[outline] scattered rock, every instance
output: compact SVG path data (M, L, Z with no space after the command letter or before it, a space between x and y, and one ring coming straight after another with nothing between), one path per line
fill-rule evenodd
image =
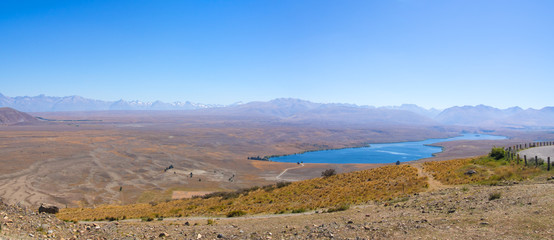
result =
M159 237L167 237L170 235L168 233L164 232L163 232L159 234Z
M463 174L471 176L472 175L477 173L475 170L471 169L467 171Z
M42 213L57 214L59 212L59 208L56 206L51 205L47 205L41 204L41 205L38 210L40 212L38 213Z

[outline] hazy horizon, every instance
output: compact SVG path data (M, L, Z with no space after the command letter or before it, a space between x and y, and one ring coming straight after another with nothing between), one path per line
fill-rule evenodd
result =
M0 95L11 98L16 98L18 97L23 98L28 97L30 98L43 96L45 97L60 98L77 97L81 97L86 99L102 101L107 102L115 102L122 101L131 102L154 103L158 101L171 104L176 103L184 103L189 102L193 104L202 104L207 105L211 107L225 107L256 102L268 102L281 99L289 99L296 100L305 101L318 104L337 104L354 105L358 107L364 107L387 108L393 108L400 107L406 105L414 105L418 107L422 108L426 110L432 110L443 111L449 108L456 107L476 107L481 105L505 110L506 109L517 107L524 109L534 109L539 110L545 107L554 107L554 105L549 105L539 108L534 108L532 107L526 108L519 106L511 106L503 108L497 106L482 104L470 105L466 104L462 105L457 105L449 106L445 108L441 108L427 107L416 104L410 103L403 103L396 105L370 105L372 104L361 105L353 103L341 102L321 102L313 101L308 99L294 98L287 98L283 97L266 100L254 100L246 102L240 101L234 102L230 104L208 104L200 102L194 102L187 100L176 101L170 102L166 102L159 100L150 101L146 101L139 99L126 99L110 100L89 98L77 95L59 96L50 96L45 94L41 94L34 96L8 96L0 92ZM4 106L0 105L0 107L6 107Z
M504 108L515 106L538 109L552 105L550 92L554 87L554 46L554 16L550 12L554 2L537 0L529 1L421 1L400 0L396 1L161 1L68 1L0 1L0 80L3 84L0 92L7 96L67 96L74 95L107 101L128 100L175 102L191 101L196 103L229 105L238 102L267 101L278 98L296 98L321 103L344 103L375 106L398 106L405 103L428 108L444 109L452 106L483 105Z

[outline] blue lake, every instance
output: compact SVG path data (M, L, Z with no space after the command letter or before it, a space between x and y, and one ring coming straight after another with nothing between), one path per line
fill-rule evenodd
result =
M464 140L496 140L507 139L503 136L479 134L464 134L453 138L435 139L429 139L422 141L393 143L371 144L367 147L317 151L278 157L270 158L271 161L282 162L326 163L346 164L347 163L393 163L397 161L403 162L416 160L433 156L433 154L441 152L443 148L435 146L427 146L430 144L449 141Z

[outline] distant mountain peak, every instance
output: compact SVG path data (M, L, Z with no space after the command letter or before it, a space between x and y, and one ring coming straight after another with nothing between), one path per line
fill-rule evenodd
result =
M0 93L0 107L9 107L26 112L40 112L63 111L94 111L117 110L186 110L206 108L215 107L220 105L213 105L192 103L188 101L184 104L179 102L169 103L165 103L160 101L156 101L153 103L136 100L128 101L121 99L117 101L106 101L90 99L75 95L60 97L47 96L43 94L33 97L28 96L11 98L5 96Z

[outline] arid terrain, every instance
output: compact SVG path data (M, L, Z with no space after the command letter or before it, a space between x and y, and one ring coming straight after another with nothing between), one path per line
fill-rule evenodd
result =
M210 113L170 112L152 112L129 111L125 112L92 112L44 113L32 114L50 120L35 124L0 126L0 195L5 202L37 207L41 203L51 203L62 207L91 206L108 203L115 204L169 200L173 196L183 196L198 191L204 192L230 190L273 183L280 180L291 181L318 177L323 170L330 168L343 172L372 168L381 165L355 164L332 165L326 164L307 164L299 167L295 164L248 160L249 156L262 156L288 154L314 150L364 146L371 143L401 141L454 136L462 130L479 131L475 128L393 125L366 125L354 124L347 126L334 122L309 124L264 116L248 117L214 115ZM436 159L448 159L485 154L492 145L500 145L530 140L539 136L542 132L521 134L516 130L501 133L515 138L511 140L455 143L443 143L445 151L438 155Z
M551 233L543 222L552 222L552 207L545 202L552 202L552 182L547 175L534 179L525 177L504 186L463 185L463 172L451 178L436 161L464 158L487 154L493 146L509 146L541 139L554 139L554 133L546 130L521 130L505 128L494 129L462 126L418 125L329 121L323 122L300 121L263 115L241 116L200 111L166 112L121 111L117 112L60 112L31 114L40 118L39 122L7 124L0 127L0 188L2 223L1 237L9 239L63 238L92 239L150 239L154 238L185 239L221 238L234 239L377 238L410 239L415 237L430 238L496 238L547 238ZM375 190L371 195L359 196L348 192L351 187L345 187L342 192L321 189L326 193L313 193L328 197L321 202L307 203L303 195L289 203L273 204L267 209L261 207L246 217L225 218L225 207L212 208L210 204L198 209L195 216L186 218L167 217L146 223L137 218L144 215L157 215L146 209L135 216L127 212L130 219L113 222L85 222L76 210L93 211L127 204L148 203L139 206L172 206L169 200L222 191L226 192L281 182L315 179L290 186L317 185L323 170L332 168L341 173L378 168L384 164L302 164L252 160L247 157L293 154L305 151L365 146L372 143L408 141L457 136L463 131L509 136L507 140L459 141L436 143L444 149L434 157L406 163L411 173L398 175L405 177L388 180L391 174L381 174L383 180L369 177ZM37 214L36 210L42 202L62 207L61 219L79 219L79 223L64 222L51 215ZM356 203L346 211L323 213L317 206L332 206L334 200ZM490 169L476 175L482 182L507 170ZM514 176L533 176L538 173L531 168L521 172L514 167ZM448 162L446 168L468 164L468 160ZM501 192L500 200L488 200L489 194ZM271 196L289 198L286 192L278 191ZM259 198L267 200L264 192L259 189ZM99 219L105 220L114 215L99 215ZM255 198L248 204L264 204ZM187 211L168 208L169 212ZM540 151L541 147L527 150ZM331 193L338 194L330 200ZM217 204L217 199L207 201ZM273 211L285 213L275 215Z
M308 124L267 117L248 117L224 116L183 112L158 112L154 115L148 112L124 112L40 113L35 115L50 120L37 124L0 126L0 196L7 202L37 207L41 203L55 204L62 207L91 206L105 203L118 204L158 201L170 199L175 191L177 196L199 191L203 192L229 190L272 183L281 180L291 181L316 177L325 169L334 168L340 173L375 167L381 165L355 164L334 165L324 164L309 164L299 167L295 164L248 160L248 156L262 156L288 154L312 150L356 147L378 142L389 142L455 136L462 130L479 131L474 128L392 125L380 125L376 126L354 125L346 127L335 123ZM487 152L491 146L531 140L542 136L543 132L530 132L507 131L502 133L515 138L502 141L474 141L441 143L445 151L437 155L437 160L479 155Z

